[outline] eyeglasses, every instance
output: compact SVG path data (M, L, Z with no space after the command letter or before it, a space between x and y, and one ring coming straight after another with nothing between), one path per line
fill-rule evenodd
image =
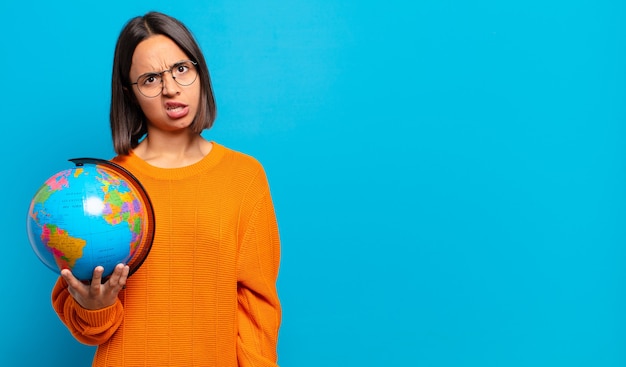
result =
M136 82L130 85L137 85L139 92L146 97L151 98L158 96L163 91L163 74L169 72L177 83L182 86L188 86L195 82L197 78L196 62L189 60L184 60L176 63L169 69L158 72L153 72L140 75Z

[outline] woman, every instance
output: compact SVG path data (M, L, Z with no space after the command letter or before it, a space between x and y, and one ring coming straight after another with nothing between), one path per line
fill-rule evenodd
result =
M68 269L63 270L52 292L53 305L60 318L79 342L98 346L92 366L276 366L276 348L281 312L276 287L279 263L279 235L268 183L262 166L253 158L204 139L200 132L212 126L216 113L208 69L201 51L188 29L176 19L160 13L151 12L130 20L120 33L115 50L112 78L111 127L116 157L112 160L127 169L139 179L149 195L155 211L155 237L150 254L141 267L129 278L129 267L120 263L106 282L101 284L103 267L96 267L89 286L74 277Z

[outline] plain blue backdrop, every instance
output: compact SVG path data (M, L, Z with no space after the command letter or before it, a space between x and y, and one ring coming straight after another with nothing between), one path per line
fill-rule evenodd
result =
M186 23L199 41L211 70L219 111L215 127L204 136L256 157L266 166L277 211L283 245L279 290L285 312L278 345L281 366L418 366L451 367L626 366L626 336L626 3L617 0L523 1L347 1L99 1L6 1L0 4L2 44L0 97L2 101L2 213L3 253L1 366L89 366L94 349L75 342L51 309L50 292L57 276L37 260L25 236L27 205L41 183L55 172L69 167L69 157L113 157L108 126L110 71L115 39L127 19L150 10L165 11Z

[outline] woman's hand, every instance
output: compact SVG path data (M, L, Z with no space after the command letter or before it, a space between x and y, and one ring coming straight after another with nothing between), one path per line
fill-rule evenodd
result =
M60 274L68 284L68 291L76 301L85 309L94 310L105 308L115 304L119 292L124 289L129 272L129 266L122 264L118 264L106 282L102 284L102 275L105 269L101 266L97 266L94 270L90 284L86 284L74 277L69 269L63 269Z

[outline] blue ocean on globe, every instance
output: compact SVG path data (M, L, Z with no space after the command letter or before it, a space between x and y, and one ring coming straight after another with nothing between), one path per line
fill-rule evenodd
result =
M94 268L99 265L105 267L104 277L108 276L117 264L130 262L146 240L150 240L151 233L152 209L145 193L132 181L120 174L108 164L81 164L74 168L61 171L46 180L34 196L30 205L27 221L27 231L32 248L43 263L57 273L64 268L70 269L77 278L83 280L91 279ZM141 250L141 256L147 256L147 251ZM135 264L139 265L144 259L138 259Z

